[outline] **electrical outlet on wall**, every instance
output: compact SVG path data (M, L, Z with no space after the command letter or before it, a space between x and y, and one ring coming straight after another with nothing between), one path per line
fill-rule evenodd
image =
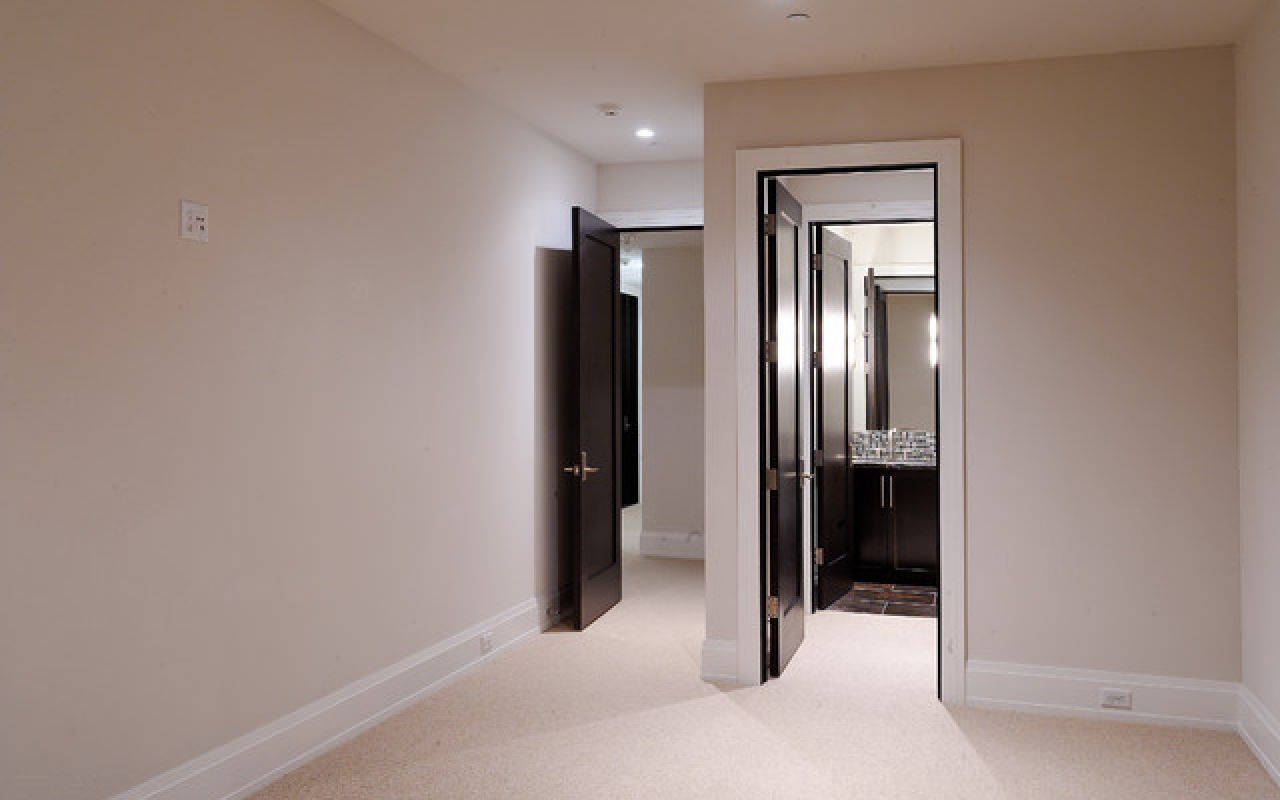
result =
M1105 688L1100 690L1100 704L1102 708L1120 710L1132 710L1132 690L1122 689Z

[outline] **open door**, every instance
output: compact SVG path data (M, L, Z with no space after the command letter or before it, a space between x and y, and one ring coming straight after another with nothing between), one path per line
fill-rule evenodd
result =
M816 476L816 492L814 530L814 604L816 608L826 608L849 592L854 582L849 494L851 480L849 450L850 407L849 378L849 264L852 258L852 243L824 227L818 227L811 275L814 342L817 346L813 363L814 431L813 465Z
M621 599L620 463L621 449L620 376L621 335L620 324L620 236L615 228L577 206L573 210L573 265L577 315L574 381L576 385L576 427L567 438L568 462L563 468L563 484L573 495L570 514L575 608L573 617L575 629L582 630L611 608Z
M621 506L626 508L639 502L640 476L639 452L640 448L639 401L640 386L639 363L639 314L638 297L623 292L621 296L621 327L622 339L621 362L622 465L621 472Z
M760 237L761 263L767 265L762 284L763 384L762 410L766 444L762 469L762 498L765 532L765 647L768 675L779 676L802 642L804 634L804 562L801 513L804 482L810 478L801 456L799 389L802 349L807 359L807 347L801 338L800 309L801 206L776 179L767 180L767 209Z

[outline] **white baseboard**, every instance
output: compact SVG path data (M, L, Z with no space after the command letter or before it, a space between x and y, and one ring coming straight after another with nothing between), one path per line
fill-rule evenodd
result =
M1236 731L1239 716L1238 683L1209 681L1150 675L991 662L969 661L966 672L967 705L974 707L1017 710L1063 715ZM1099 693L1103 689L1126 689L1132 692L1132 710L1105 709L1100 706Z
M353 737L435 691L442 688L497 652L541 631L545 613L537 601L530 599L412 656L364 678L252 732L113 797L112 800L241 800L297 767ZM484 653L480 637L491 634L492 650Z
M738 679L737 670L737 648L735 640L705 639L702 646L701 665L701 678L707 681L736 683Z
M642 555L674 558L695 559L705 559L704 535L697 531L682 532L642 530L639 537L639 551Z
M1239 733L1274 781L1280 785L1280 721L1262 703L1247 686L1241 685L1239 696Z

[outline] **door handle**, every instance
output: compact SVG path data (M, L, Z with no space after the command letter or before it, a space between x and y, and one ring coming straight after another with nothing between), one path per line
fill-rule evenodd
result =
M791 478L797 478L803 481L811 480L814 476L812 473L806 472L788 472L784 473L784 477Z
M588 466L588 454L585 450L580 452L580 462L563 468L562 471L584 482L587 480L588 476L599 472L601 468Z

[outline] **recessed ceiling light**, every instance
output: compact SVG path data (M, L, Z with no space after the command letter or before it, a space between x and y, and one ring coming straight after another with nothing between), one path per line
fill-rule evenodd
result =
M641 127L635 131L636 138L645 139L651 139L655 136L655 132L653 129L646 127Z
M810 20L810 15L803 12L795 12L787 15L786 19L789 21L798 22L802 22Z

